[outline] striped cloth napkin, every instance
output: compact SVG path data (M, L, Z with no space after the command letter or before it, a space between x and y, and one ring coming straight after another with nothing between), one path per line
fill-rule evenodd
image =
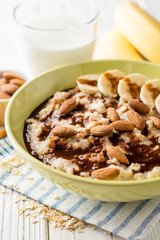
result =
M52 183L26 164L23 164L17 168L12 169L10 172L6 171L4 167L0 166L0 184L8 187L14 189L17 187L17 191L29 197L53 208L69 214L86 222L97 226L103 229L118 235L129 240L141 239L154 240L158 240L160 235L160 226L159 222L160 216L160 198L156 198L149 200L140 201L128 203L120 202L122 203L113 203L87 199L76 194L72 194ZM0 139L0 162L11 155L14 150L9 141L8 138Z

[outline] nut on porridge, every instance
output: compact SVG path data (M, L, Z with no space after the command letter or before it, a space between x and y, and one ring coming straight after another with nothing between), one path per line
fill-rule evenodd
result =
M160 79L148 79L145 75L138 73L133 73L126 75L115 68L99 75L94 74L81 76L76 80L77 85L75 88L55 93L53 97L46 101L37 108L33 112L25 122L24 133L24 138L26 146L30 154L45 164L49 165L54 168L65 172L83 177L104 180L135 180L159 177L160 175Z

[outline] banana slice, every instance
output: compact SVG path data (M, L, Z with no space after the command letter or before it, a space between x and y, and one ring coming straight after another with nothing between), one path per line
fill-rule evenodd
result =
M76 81L79 88L83 93L90 94L94 94L98 92L99 90L97 86L97 83L99 75L95 74L92 74L88 75L84 75L79 77Z
M155 101L155 105L158 112L160 113L160 94L159 94Z
M157 98L160 93L160 79L151 79L153 80L148 80L142 87L141 89L140 96L141 101L148 105L148 106L153 108L155 105L155 99ZM159 99L158 101L157 99L157 107L158 105Z
M130 99L135 98L133 99L139 98L140 91L142 86L148 79L145 75L138 73L132 73L134 74L130 74L126 76L125 77L125 78L121 80L120 81L118 85L118 93L120 97L122 100L127 102Z
M119 80L125 77L125 74L122 72L118 70L114 69L115 70L111 70L107 71L101 75L100 76L98 80L98 87L100 92L105 96L109 97L113 98L111 97L115 97L119 96L117 94L117 87Z

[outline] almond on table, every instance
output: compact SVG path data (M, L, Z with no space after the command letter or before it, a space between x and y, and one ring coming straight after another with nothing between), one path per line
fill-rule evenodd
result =
M38 107L28 118L25 123L24 140L29 153L34 157L53 168L75 175L82 177L93 178L94 180L119 181L137 180L157 177L160 176L160 143L159 139L160 119L157 110L157 104L160 104L158 100L153 103L153 98L150 99L152 106L148 105L140 98L143 87L150 81L147 76L137 73L132 73L127 75L118 69L114 69L110 70L106 69L105 73L92 74L80 76L76 79L78 87L71 89L57 92L46 102ZM16 83L17 80L13 79L10 84Z

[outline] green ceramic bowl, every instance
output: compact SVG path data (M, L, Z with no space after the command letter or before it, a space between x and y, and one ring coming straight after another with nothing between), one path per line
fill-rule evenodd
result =
M23 86L18 90L8 104L6 112L5 122L7 133L11 142L19 154L23 158L43 175L55 183L64 187L69 191L78 193L85 197L106 201L133 201L156 197L156 196L160 195L160 177L158 178L148 180L126 181L111 181L97 180L71 175L55 169L40 162L29 154L26 149L23 138L23 134L24 122L35 108L39 105L46 99L53 95L55 92L70 88L75 86L75 80L79 75L101 73L109 69L118 69L123 71L127 74L133 72L137 72L145 74L150 78L160 77L160 65L146 62L142 62L118 60L104 60L102 61L94 61L78 63L54 69L43 74L34 79Z

